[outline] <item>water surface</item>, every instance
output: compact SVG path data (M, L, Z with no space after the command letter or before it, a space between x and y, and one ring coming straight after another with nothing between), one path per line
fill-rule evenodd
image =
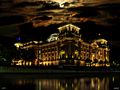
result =
M45 75L47 74L42 75L36 74L38 75L19 74L7 74L3 75L4 74L0 75L0 90L119 90L120 80L120 76L118 75L87 75L88 74L82 75L63 75L65 74L57 75Z

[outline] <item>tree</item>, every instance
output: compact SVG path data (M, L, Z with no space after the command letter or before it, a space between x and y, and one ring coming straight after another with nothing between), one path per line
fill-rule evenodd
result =
M96 60L95 58L93 63L95 64L95 67L98 62L97 58Z
M36 56L35 57L35 53L33 49L26 50L22 49L21 52L21 58L28 61L32 61L35 60Z
M92 59L91 61L88 57L86 60L86 64L87 63L91 66Z
M103 60L100 60L99 63L100 64L103 66L104 63Z
M2 48L0 54L0 59L1 65L5 66L5 65L9 66L7 65L11 65L12 59L16 57L16 51L17 53L16 47L12 46L7 47L3 46L0 47Z

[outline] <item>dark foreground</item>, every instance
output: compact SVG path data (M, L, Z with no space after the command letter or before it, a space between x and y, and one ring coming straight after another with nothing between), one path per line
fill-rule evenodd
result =
M59 73L61 74L39 74L41 73L34 74L36 73L30 74L29 73L25 74L20 73L14 74L8 74L3 73L5 74L0 74L0 90L119 90L120 88L120 78L119 74L93 74L95 73L88 74L90 73L82 74L65 74Z
M52 68L36 67L0 67L0 90L119 90L120 88L120 75L119 77L120 71L117 70L112 68L88 68L78 67L63 67L65 68L57 67Z

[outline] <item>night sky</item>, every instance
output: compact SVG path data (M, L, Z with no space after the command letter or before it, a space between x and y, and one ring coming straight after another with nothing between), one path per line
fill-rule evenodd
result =
M57 28L62 25L70 23L76 25L81 28L80 33L82 34L82 38L86 41L93 40L97 38L103 38L107 39L110 45L112 58L115 58L120 59L119 53L120 47L120 1L118 0L98 0L100 1L92 0L91 1L85 0L86 1L79 0L80 5L76 6L70 7L68 6L72 3L69 3L76 0L71 0L66 5L67 8L64 7L62 8L59 7L59 3L62 0L57 0L58 2L54 2L50 3L38 1L36 0L36 2L32 2L29 0L1 0L0 3L0 38L1 44L6 44L10 43L11 45L19 40L16 39L21 36L21 42L24 42L32 40L40 40L44 41L48 38L50 34L57 32L58 32ZM33 24L35 23L39 23L39 26L34 26ZM81 7L81 2L83 2ZM69 0L65 0L68 1L69 1Z

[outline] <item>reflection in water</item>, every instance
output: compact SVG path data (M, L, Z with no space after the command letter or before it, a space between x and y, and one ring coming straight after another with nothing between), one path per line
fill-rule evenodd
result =
M82 78L68 79L46 79L36 80L37 89L35 90L109 90L109 78L98 78L96 77L90 78L86 77L88 78Z
M32 79L32 77L27 78L23 76L21 77L23 78L10 78L10 77L6 79L6 78L1 79L0 82L0 90L112 90L117 89L119 90L120 78L119 76L105 77L77 77L61 78L57 78L59 77L53 78L36 78Z

